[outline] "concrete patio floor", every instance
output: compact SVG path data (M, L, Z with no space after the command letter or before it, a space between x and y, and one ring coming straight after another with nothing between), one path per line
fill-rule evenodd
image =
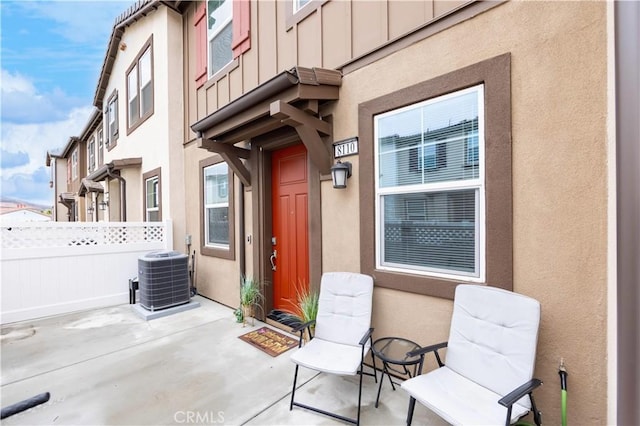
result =
M274 358L240 340L238 336L265 325L257 320L252 327L243 327L235 322L232 309L197 295L194 300L201 303L201 307L146 322L133 312L131 304L11 324L1 327L1 406L5 407L43 392L51 392L49 402L3 420L5 425L153 425L176 424L284 425L324 425L345 423L298 408L288 411L294 365L288 358L295 348ZM353 417L357 400L357 377L341 377L319 374L301 367L296 400L323 407ZM404 425L409 396L401 390L392 391L387 380L384 384L378 409L374 407L377 386L372 377L364 376L361 423L365 425ZM445 425L443 421L417 404L413 424Z

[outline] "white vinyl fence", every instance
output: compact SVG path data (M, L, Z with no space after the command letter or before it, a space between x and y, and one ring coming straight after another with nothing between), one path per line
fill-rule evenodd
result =
M162 222L114 222L96 223L80 222L68 223L56 222L3 224L1 228L2 248L0 254L1 282L1 324L128 302L129 279L137 276L137 261L140 256L155 250L170 250L173 244L171 220Z

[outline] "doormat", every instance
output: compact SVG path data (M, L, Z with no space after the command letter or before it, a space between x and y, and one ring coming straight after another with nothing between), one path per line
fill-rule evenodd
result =
M239 336L240 339L252 345L266 353L274 357L292 348L298 344L298 340L294 339L267 327L263 327L261 328L250 332L243 335Z

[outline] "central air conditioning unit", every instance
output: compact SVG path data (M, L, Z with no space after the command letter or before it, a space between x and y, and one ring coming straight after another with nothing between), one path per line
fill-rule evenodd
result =
M138 258L138 274L140 297L140 305L150 311L159 310L190 302L190 289L188 271L188 255L174 251L154 251Z

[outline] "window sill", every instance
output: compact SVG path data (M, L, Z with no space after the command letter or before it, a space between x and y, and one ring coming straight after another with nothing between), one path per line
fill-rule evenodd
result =
M219 71L211 76L209 78L207 82L203 84L204 89L207 90L211 87L219 82L223 78L227 76L230 72L239 67L239 59L235 58Z

